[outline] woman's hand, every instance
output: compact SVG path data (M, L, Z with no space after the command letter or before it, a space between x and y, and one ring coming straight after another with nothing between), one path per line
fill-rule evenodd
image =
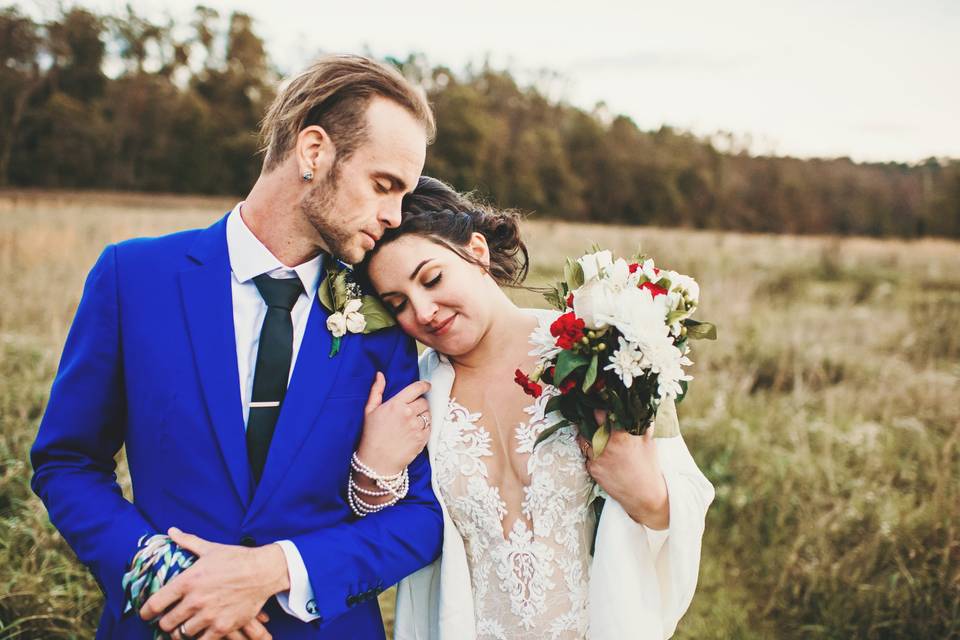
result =
M600 486L637 522L659 531L669 527L669 505L667 489L662 473L653 436L653 428L649 428L642 436L632 435L620 429L612 430L608 441L600 456L594 457L591 444L578 435L578 442L586 458L586 470ZM606 421L606 411L596 411L595 415L599 425Z
M411 463L427 444L430 433L430 417L427 399L422 396L431 388L427 381L414 382L403 389L388 401L383 402L383 394L386 384L383 373L377 372L365 409L364 428L357 451L357 456L363 464L379 474L387 476L399 473Z

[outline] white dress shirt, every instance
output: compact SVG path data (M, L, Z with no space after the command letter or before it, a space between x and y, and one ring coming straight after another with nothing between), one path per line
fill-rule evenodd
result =
M322 254L296 267L286 267L261 243L245 223L241 215L242 202L235 206L227 219L226 236L232 276L231 284L235 335L243 416L245 429L248 420L260 334L267 308L252 278L265 273L274 279L299 278L304 288L291 312L294 336L290 374L291 376L322 272ZM303 560L295 545L290 540L278 540L286 559L290 583L289 591L276 594L278 602L287 613L304 621L314 620L318 615L307 613L307 603L313 599L313 592Z

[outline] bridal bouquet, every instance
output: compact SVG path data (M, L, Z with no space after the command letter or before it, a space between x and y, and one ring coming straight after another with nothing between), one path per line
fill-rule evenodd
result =
M565 420L540 433L538 443L568 423L576 424L581 435L591 442L596 455L601 455L612 429L624 429L639 436L657 419L657 432L677 433L676 414L671 410L673 402L681 400L692 377L685 372L692 339L716 339L716 327L693 319L699 300L699 286L692 277L656 267L653 260L639 256L630 261L614 257L610 251L597 249L565 264L563 280L544 295L562 314L548 327L542 324L531 337L538 363L529 376L518 368L515 381L536 398L542 394L542 383L553 385L560 392L546 403L546 412L559 410ZM593 413L596 408L608 411L606 423L598 424Z

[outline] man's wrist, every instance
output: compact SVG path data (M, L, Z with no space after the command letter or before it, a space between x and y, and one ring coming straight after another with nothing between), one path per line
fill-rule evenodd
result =
M256 551L261 555L261 561L266 570L263 575L270 577L264 582L269 588L270 595L289 591L290 587L290 579L286 557L284 552L280 545L276 543L272 543L258 548Z

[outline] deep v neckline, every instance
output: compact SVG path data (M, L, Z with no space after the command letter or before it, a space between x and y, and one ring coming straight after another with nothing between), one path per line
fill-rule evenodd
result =
M497 495L501 508L500 527L503 541L509 543L511 536L517 529L517 523L522 524L524 530L532 531L534 527L533 519L523 516L528 509L527 498L534 481L533 474L530 463L534 453L532 446L526 451L522 430L532 431L531 425L537 412L537 400L523 407L522 411L528 415L528 419L513 426L509 433L507 445L504 449L508 458L504 461L504 467L514 474L518 480L520 500L518 505L509 505L502 495L502 487L491 482L490 466L485 458L496 458L492 448L489 454L479 456L477 461L481 466L482 475L488 489ZM451 396L447 410L447 419L458 409L470 425L492 441L492 432L482 421L484 412L474 412ZM511 453L525 456L516 462L525 468L527 482L515 472L514 461L509 459ZM515 511L511 510L511 506L518 507Z

